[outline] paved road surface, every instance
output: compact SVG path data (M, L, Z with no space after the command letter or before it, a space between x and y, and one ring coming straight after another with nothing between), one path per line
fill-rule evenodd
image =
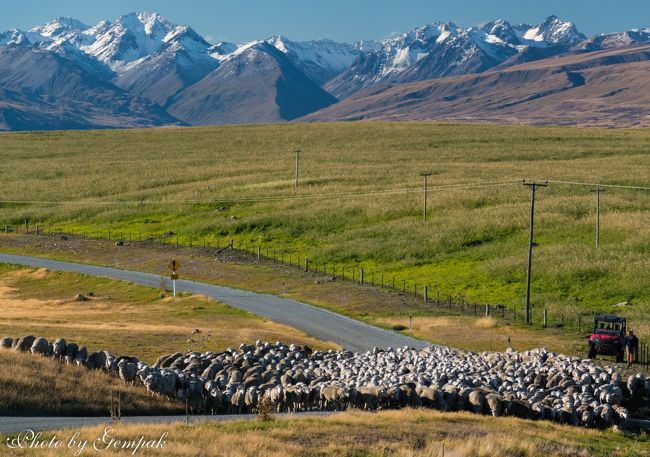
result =
M365 351L377 347L395 347L408 346L420 348L427 346L425 342L390 331L378 328L324 309L289 299L221 286L186 280L177 280L177 291L207 296L226 304L295 328L320 339L334 342L351 351ZM160 287L161 276L155 274L39 258L5 254L0 254L0 263L4 263L32 267L40 267L52 270L73 272L127 281L155 288Z
M112 424L110 418L104 417L0 417L0 433L10 435L16 434L28 430L36 432L64 429L76 429L87 426L104 425ZM186 416L175 415L177 416L128 416L122 417L121 423L130 424L134 423L157 424L186 423ZM203 421L218 422L237 420L250 420L257 416L250 414L240 415L207 415L189 416L189 422L199 422ZM277 416L284 418L295 416L325 416L333 413L315 411L296 414L277 414ZM1 447L5 443L0 443Z

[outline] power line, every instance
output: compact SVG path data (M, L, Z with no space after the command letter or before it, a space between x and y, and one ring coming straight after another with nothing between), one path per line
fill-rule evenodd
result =
M637 190L650 191L650 187L640 186L619 185L613 184L591 183L579 182L567 181L547 180L548 183L564 185L569 185L591 187L599 187L614 188L632 190Z
M131 204L146 205L169 204L207 204L230 203L247 203L290 200L314 200L343 197L389 195L415 193L423 192L423 188L402 188L378 190L347 192L292 195L266 196L231 198L219 198L208 200L96 200L62 200L56 201L34 200L0 200L0 203L11 204L39 204L46 205L69 204L84 204L117 205ZM428 187L428 191L451 190L458 190L493 187L522 182L522 180L501 181L469 183L433 186Z

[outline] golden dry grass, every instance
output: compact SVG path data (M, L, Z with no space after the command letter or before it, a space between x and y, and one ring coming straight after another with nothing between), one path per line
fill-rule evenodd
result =
M278 340L320 348L337 348L335 345L312 338L299 331L227 306L210 299L198 296L183 296L173 299L167 295L161 299L161 291L128 283L67 273L9 268L4 267L0 272L0 335L16 337L26 335L42 336L50 340L61 337L94 350L108 350L119 355L134 355L150 363L162 354L188 350L217 351L255 340L274 341ZM76 293L87 294L92 291L95 295L87 301L75 301ZM192 335L193 329L201 329L200 335Z
M121 425L114 429L114 437L125 440L138 440L140 436L156 441L166 431L166 445L163 449L141 451L139 455L184 457L221 456L233 457L256 456L299 457L356 456L441 457L444 444L444 456L506 457L561 456L595 457L604 456L646 456L648 446L647 438L629 439L609 431L590 430L539 422L477 416L466 413L442 413L425 410L404 410L377 413L349 412L323 418L279 419L262 423L257 421L210 424L178 425ZM73 450L28 450L18 451L16 455L41 457L73 455ZM82 429L80 436L91 441L102 435L104 427ZM45 437L69 438L71 431L48 432ZM110 450L101 454L110 456L126 454Z
M408 317L378 319L380 324L390 327L397 325L401 325L405 327L404 333L439 344L475 352L488 351L505 351L508 347L509 341L512 348L519 351L523 351L541 347L545 347L551 351L572 354L585 354L586 340L574 333L564 332L558 329L534 330L519 326L507 325L491 317L487 318L461 317L437 317L415 316L412 320L412 330L408 331Z
M110 410L111 393L121 396L121 410L123 415L156 414L184 414L184 405L157 397L151 397L142 386L125 385L119 378L73 365L65 365L43 357L0 348L0 416L109 416Z

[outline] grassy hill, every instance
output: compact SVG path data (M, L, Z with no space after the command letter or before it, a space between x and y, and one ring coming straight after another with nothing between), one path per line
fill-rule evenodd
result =
M337 123L92 132L41 132L1 135L3 199L41 203L4 203L0 209L0 223L19 224L24 220L92 234L129 233L136 237L173 231L184 242L225 244L228 239L291 252L317 261L364 268L433 287L443 294L463 294L466 300L521 306L523 300L530 199L530 191L515 180L523 178L636 185L646 185L649 131L464 125L443 125L431 123ZM641 273L650 268L647 252L650 245L650 194L642 191L608 189L602 197L602 248L595 249L594 198L589 186L554 185L539 191L533 291L534 306L567 311L577 308L615 310L611 305L627 300L634 304L623 312L641 320L650 306L650 277ZM431 170L429 201L430 221L422 222L421 170ZM300 186L293 189L294 157L292 148L302 147ZM380 194L372 193L389 189L407 190Z
M183 404L149 395L142 386L127 385L117 377L71 365L65 365L45 358L17 352L10 350L0 349L0 383L3 387L0 391L0 416L110 416L111 394L117 400L119 394L122 399L122 415L150 415L183 414L185 409Z
M108 350L117 355L134 355L152 365L161 354L192 350L217 352L259 339L265 341L286 341L297 344L307 344L317 348L337 348L332 344L312 338L299 331L200 296L183 295L174 299L160 290L118 281L76 274L0 266L0 336L20 337L25 335L42 336L52 341L59 337L88 347L89 351ZM75 294L87 294L88 301L76 301ZM193 334L194 329L199 329L201 334ZM0 359L8 354L0 351Z

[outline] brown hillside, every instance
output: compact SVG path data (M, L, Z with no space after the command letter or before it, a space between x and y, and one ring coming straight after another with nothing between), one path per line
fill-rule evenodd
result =
M650 125L650 44L626 48L573 55L528 63L501 70L480 74L446 78L390 87L374 88L363 91L348 99L305 117L304 120L314 121L376 119L391 120L418 120L429 119L480 122L576 125L609 127Z

